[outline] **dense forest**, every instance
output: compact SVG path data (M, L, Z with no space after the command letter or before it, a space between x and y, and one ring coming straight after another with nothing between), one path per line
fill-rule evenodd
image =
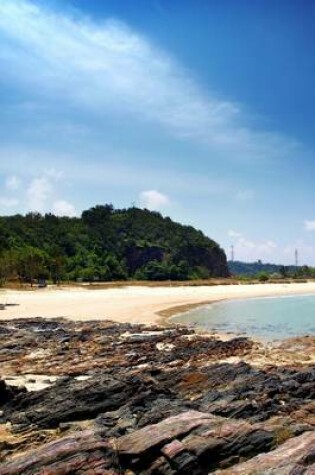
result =
M315 269L306 265L302 266L294 266L292 265L286 266L278 264L264 263L260 261L252 262L230 261L229 260L228 265L231 276L242 276L252 278L262 278L265 276L277 278L290 278L294 277L313 278L315 277Z
M104 281L133 279L140 280L181 280L228 276L228 270L225 253L218 244L190 226L184 226L158 213L133 207L128 209L114 209L112 205L99 205L83 212L80 218L59 217L49 214L30 213L25 216L19 215L0 218L0 278L2 282L9 280L18 280L22 282L33 282L37 279L48 279L56 283L63 281Z

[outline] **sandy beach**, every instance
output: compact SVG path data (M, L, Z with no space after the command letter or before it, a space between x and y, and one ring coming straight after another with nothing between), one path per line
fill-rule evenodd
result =
M0 290L0 304L6 304L5 310L0 311L0 319L45 317L43 318L64 317L75 320L108 319L119 322L144 323L153 323L160 322L162 317L167 317L187 310L191 307L226 299L235 299L256 297L310 294L315 294L315 281L306 283L272 284L199 286L195 287L173 287L169 286L161 287L128 286L121 288L92 290L74 287L37 289L33 291Z

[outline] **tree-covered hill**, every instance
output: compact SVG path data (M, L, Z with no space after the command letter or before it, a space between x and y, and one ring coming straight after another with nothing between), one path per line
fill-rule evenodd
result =
M225 253L218 244L190 226L184 226L158 213L133 207L128 209L114 209L112 205L101 205L83 212L80 218L57 217L51 214L42 215L35 213L5 217L0 217L0 264L1 280L16 279L27 282L41 278L51 279L56 282L62 280L98 280L102 281L131 279L146 280L180 280L228 276L228 270Z
M278 273L282 266L275 264L267 263L263 263L260 261L252 262L232 261L228 262L229 269L232 275L242 275L252 277L257 276L260 272L265 272L269 274Z
M242 276L250 278L260 277L264 275L284 278L289 277L298 277L313 278L315 275L315 269L311 267L305 265L296 267L297 266L290 265L286 266L278 264L264 263L260 261L252 262L230 261L229 260L228 265L231 276Z

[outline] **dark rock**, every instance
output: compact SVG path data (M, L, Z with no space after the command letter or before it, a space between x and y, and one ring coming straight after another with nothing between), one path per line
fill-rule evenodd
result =
M116 464L113 450L109 443L103 440L98 433L91 431L84 431L75 434L71 437L66 438L53 442L16 459L11 462L0 465L0 475L70 475L74 474L89 475L93 474L98 475L119 475L119 468Z
M47 429L57 428L60 423L79 420L92 419L102 412L115 410L123 405L135 395L137 391L141 391L143 384L136 376L128 379L117 379L109 375L102 376L84 381L78 381L70 379L56 383L53 387L34 393L19 394L11 403L6 406L7 416L11 423L19 426L20 430L32 425Z
M236 472L238 468L254 467L254 460L260 455L263 467L271 461L279 470L270 473L310 474L313 467L311 443L315 427L315 368L313 364L301 365L293 364L292 354L286 361L292 361L282 367L274 364L273 353L269 364L254 367L250 362L252 357L261 359L261 347L245 338L233 338L228 341L220 341L210 336L195 334L193 330L178 326L169 327L121 324L106 321L72 322L60 319L49 320L34 319L0 322L0 333L6 336L0 342L0 360L3 374L15 376L22 374L42 375L45 381L56 375L58 380L46 389L34 392L9 387L0 380L0 398L1 408L0 435L5 440L0 445L1 475L21 474L54 475L117 475L206 475L220 469L232 474L252 472ZM287 452L290 471L272 455L275 448L284 460ZM307 339L307 358L311 353L313 339ZM298 455L291 455L295 442L301 449ZM289 347L278 351L291 351Z
M0 407L1 407L11 401L14 397L23 393L27 393L25 388L21 388L9 386L4 381L0 379Z
M259 455L246 462L227 470L219 470L213 473L217 475L246 475L258 473L262 475L313 475L315 472L315 432L307 432L299 436L286 442L277 449L266 454Z
M186 435L188 433L193 429L207 422L213 421L214 417L209 414L205 414L194 411L190 411L179 415L171 417L155 425L150 425L132 433L122 437L118 441L118 450L120 454L129 456L142 455L149 451L159 446L163 445L167 442L180 436Z

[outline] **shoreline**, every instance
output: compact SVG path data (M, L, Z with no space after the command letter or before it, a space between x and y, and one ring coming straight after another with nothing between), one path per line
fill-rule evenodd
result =
M30 323L26 319L13 326L12 321L3 322L3 338L0 345L2 360L1 394L5 402L2 408L0 431L3 443L0 449L1 473L8 475L49 472L92 472L131 473L172 473L176 467L176 474L215 472L230 463L229 475L235 474L248 457L253 468L262 465L262 460L271 458L275 450L282 450L283 458L272 465L275 474L283 467L282 459L291 467L292 446L299 446L299 460L313 462L312 454L315 438L314 404L312 391L315 371L313 354L315 338L294 340L284 343L278 348L265 349L248 339L234 339L224 342L205 335L199 335L186 327L162 328L156 325L149 328L144 325L116 324L106 321L81 321L59 320L54 322L39 319ZM302 452L299 443L301 436L308 441ZM183 457L187 455L189 466L183 471ZM239 473L250 474L253 470L243 470Z
M92 290L73 287L37 289L31 292L4 289L0 291L0 304L7 305L4 310L0 310L0 320L20 318L52 318L61 317L73 320L110 320L120 323L134 323L167 325L170 318L204 305L208 305L226 300L235 300L252 298L296 296L301 295L315 295L315 282L302 283L274 284L275 283L205 286L160 287L128 286L121 288Z
M293 338L275 345L264 345L252 337L235 338L235 334L200 332L188 325L172 325L169 321L174 316L197 307L227 300L315 294L315 286L281 287L263 285L211 290L197 287L193 290L161 288L157 290L138 288L100 291L52 290L2 294L12 306L0 312L0 323L3 327L1 390L8 402L3 407L0 431L4 443L0 451L1 465L7 475L23 475L26 469L38 473L44 469L63 472L72 467L82 467L82 460L87 461L83 469L90 470L108 467L118 475L124 462L127 473L135 473L134 459L149 460L148 470L154 471L162 458L166 473L173 470L177 452L194 456L194 466L205 468L204 450L214 446L219 458L215 468L211 458L207 472L221 468L221 462L230 461L233 444L233 464L228 473L232 475L246 463L259 468L264 460L272 460L272 467L284 468L282 461L276 463L279 449L291 466L292 446L299 446L301 460L310 460L315 439L314 404L311 400L311 386L314 379L315 337ZM68 319L51 321L39 318L29 322L26 317L58 317L61 311ZM14 315L26 318L14 325ZM244 448L248 447L248 462L244 461ZM301 436L305 441L302 453L299 444ZM95 318L101 310L107 317ZM270 440L271 445L266 446L264 440ZM257 411L263 416L257 421ZM241 433L242 445L238 442Z
M261 343L265 346L284 340L283 338L278 338L271 340L268 339L264 336L257 334L251 334L240 332L231 331L223 332L215 328L211 329L207 329L202 326L192 322L183 320L182 319L186 314L193 310L218 303L220 304L227 301L231 303L243 300L247 301L250 300L262 300L266 299L270 300L275 299L287 299L301 297L310 297L314 296L314 293L296 293L292 294L278 295L272 295L244 297L236 297L210 301L206 301L193 304L181 305L177 307L172 307L158 313L162 316L161 325L184 325L190 328L193 328L196 333L209 335L217 337L225 341L231 338L243 337L248 338L255 342ZM312 334L308 335L299 335L285 337L285 340L292 338L297 338L305 336L312 336Z

